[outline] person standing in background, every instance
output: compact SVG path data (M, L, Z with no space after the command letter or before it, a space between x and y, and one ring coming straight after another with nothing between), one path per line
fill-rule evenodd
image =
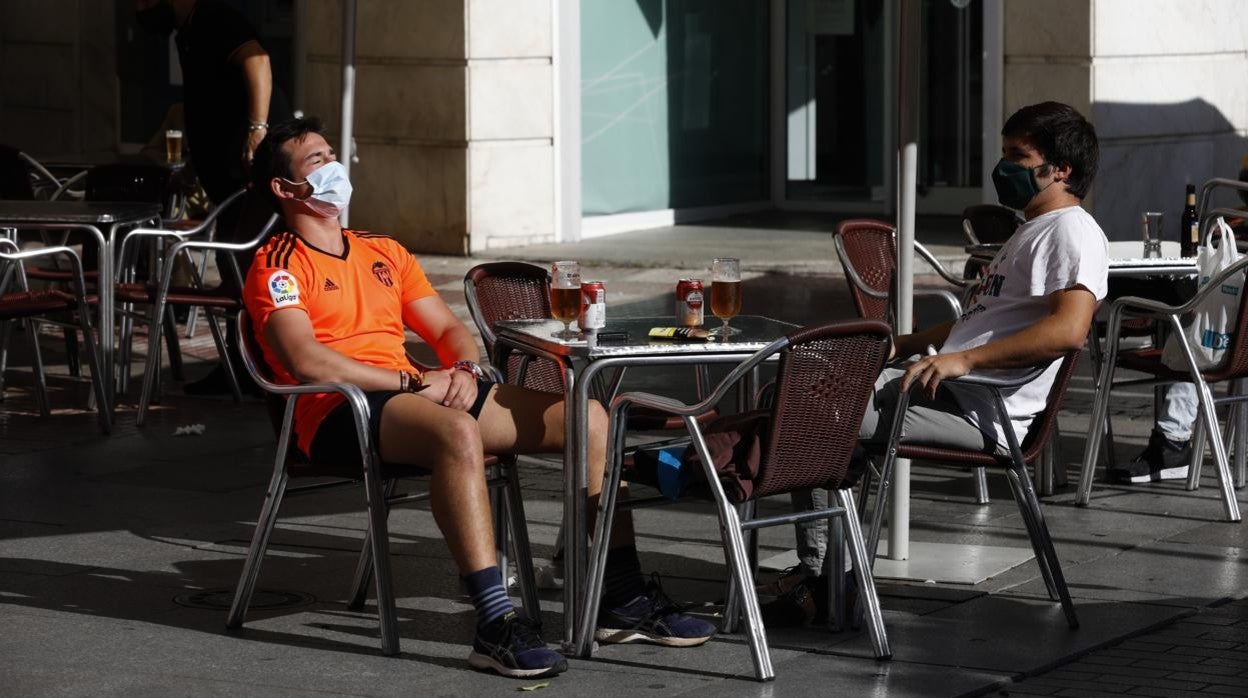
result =
M254 150L267 133L270 119L285 120L292 114L280 90L274 91L269 55L260 43L258 32L243 15L221 0L135 0L136 20L141 28L164 37L174 32L182 72L187 144L193 168L210 200L215 206L246 185ZM248 202L224 212L217 222L217 240L237 243L251 238L258 227L248 223L267 217L266 205L252 206ZM222 394L230 390L223 363L218 365L206 378L183 386L186 393L195 395ZM224 283L232 285L233 279L224 271L230 263L230 252L217 252L217 262ZM237 357L237 339L231 322L228 343L230 352ZM244 277L251 260L249 254L235 256ZM245 384L250 383L245 375L238 378Z

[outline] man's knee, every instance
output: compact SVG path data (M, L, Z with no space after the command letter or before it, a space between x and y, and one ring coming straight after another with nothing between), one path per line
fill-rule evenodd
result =
M433 446L445 456L442 460L451 462L457 466L473 467L483 459L483 449L480 429L475 419L467 413L456 410L448 410L445 418L440 420L436 431L437 443Z
M609 424L608 414L602 404L597 400L590 400L588 404L588 419L587 424L589 428L590 437L594 438L595 435L600 434L605 438Z

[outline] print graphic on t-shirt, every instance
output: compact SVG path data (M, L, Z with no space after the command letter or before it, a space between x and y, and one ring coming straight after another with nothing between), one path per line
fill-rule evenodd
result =
M388 287L393 286L394 282L390 269L381 260L373 263L371 270L375 277L383 284Z
M294 276L283 270L278 270L271 275L268 282L268 286L271 299L276 307L298 304L300 302L298 286Z
M979 312L983 312L986 308L980 301L981 296L994 297L999 297L1006 278L1003 274L996 273L999 265L994 263L985 275L979 285L975 287L965 304L965 310L960 317L961 321Z
M331 279L327 277L324 282L323 289L325 291L335 291L340 290L340 287Z

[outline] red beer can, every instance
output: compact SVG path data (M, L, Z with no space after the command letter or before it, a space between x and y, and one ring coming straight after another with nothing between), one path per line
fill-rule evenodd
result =
M581 330L591 330L602 329L606 323L606 294L604 282L599 281L586 281L581 284L581 308L578 323Z
M704 286L702 280L685 278L679 280L676 289L676 321L678 325L690 327L701 327L704 323Z

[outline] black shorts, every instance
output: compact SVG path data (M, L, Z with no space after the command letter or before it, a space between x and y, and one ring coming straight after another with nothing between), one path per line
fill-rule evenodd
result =
M317 464L361 464L359 444L350 403L344 402L329 413L319 426L310 445L309 462ZM385 404L392 398L403 393L399 391L364 391L370 412L369 435L380 452L380 419ZM478 394L468 413L477 419L491 390L495 385L494 381L478 380Z

